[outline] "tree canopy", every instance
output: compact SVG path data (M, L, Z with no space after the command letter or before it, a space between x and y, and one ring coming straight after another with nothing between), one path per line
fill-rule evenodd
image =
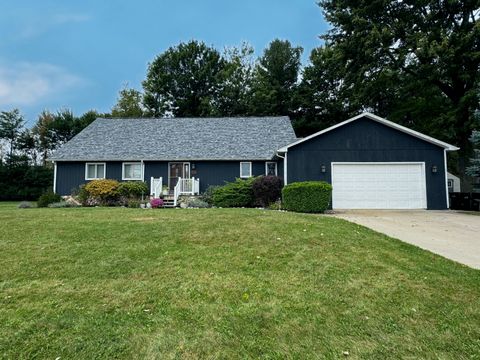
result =
M177 46L173 47L156 57L154 61L149 65L146 78L143 83L144 93L144 104L149 115L157 117L168 115L179 117L199 117L212 115L214 100L220 89L221 74L225 66L225 62L221 55L215 48L207 46L204 42L192 41L185 43L181 43Z
M338 54L338 58L346 67L342 86L353 90L352 96L366 107L397 122L405 122L416 128L428 128L435 133L431 134L462 147L463 158L470 147L468 138L476 123L473 114L478 106L478 94L480 55L480 26L477 21L480 4L479 0L440 0L410 1L388 0L321 0L320 5L324 9L325 18L332 24L332 29L322 37Z

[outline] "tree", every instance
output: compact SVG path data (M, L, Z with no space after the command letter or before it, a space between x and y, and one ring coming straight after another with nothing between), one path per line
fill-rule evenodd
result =
M218 116L229 116L248 115L250 111L250 105L253 81L254 67L255 60L253 59L254 49L248 43L244 43L239 47L226 48L223 57L225 60L225 65L220 75L219 90L214 102L214 114Z
M143 83L144 93L144 105L149 115L154 117L169 115L180 117L190 116L194 117L211 115L214 111L214 100L218 93L220 76L225 66L225 62L218 51L202 42L192 41L185 43L180 43L177 47L172 47L160 55L149 65L146 79Z
M420 95L417 104L425 104L429 97L442 106L443 115L439 122L430 127L449 130L442 133L442 138L462 147L459 166L462 174L470 145L468 138L475 122L473 114L478 104L478 92L480 56L480 27L477 22L480 4L478 0L430 0L420 1L378 0L374 1L360 0L324 0L320 2L326 18L334 27L323 37L329 45L337 47L342 56L341 60L347 67L344 86L352 86L362 99L391 92L399 99L405 100L413 92ZM386 109L396 108L387 101ZM406 117L411 116L410 111L402 111ZM410 83L410 90L400 85ZM435 118L429 117L428 121L436 122Z
M126 118L139 118L143 117L144 113L142 102L143 102L143 96L141 92L132 88L128 88L126 86L121 90L120 90L116 105L112 109L111 117Z
M106 117L106 114L101 114L94 110L88 111L79 117L75 117L73 113L66 108L55 113L45 110L39 116L35 125L32 129L32 134L36 140L37 151L41 154L43 164L46 165L48 157L51 151L57 148L68 141L96 119L100 117Z
M33 165L36 165L37 161L37 142L32 130L26 129L21 133L20 133L17 139L17 146L19 150L23 151L24 156L32 161Z
M0 139L4 139L8 142L9 148L9 157L12 158L16 147L19 135L24 125L25 121L23 117L18 109L14 109L10 111L2 111L0 114Z
M46 110L44 110L39 116L37 121L33 128L32 127L32 132L37 139L37 148L42 158L42 162L45 166L47 161L49 151L55 148L54 142L52 138L51 129L52 124L54 120L54 114Z
M480 178L480 131L473 131L469 141L471 141L474 148L474 155L470 160L470 164L471 165L466 168L466 173L471 176L473 177Z
M292 102L292 98L295 91L298 80L301 63L301 55L304 50L300 47L293 47L288 40L283 41L276 39L270 43L268 47L264 52L255 69L255 78L253 87L252 112L257 115L287 115L292 111L295 106Z
M303 70L302 82L300 84L296 93L296 102L300 105L295 112L293 125L298 136L305 136L335 124L340 121L345 120L360 110L363 106L357 100L354 93L348 88L343 86L346 73L346 68L342 62L337 59L341 56L335 47L326 45L312 50L310 57L310 64L306 66Z
M74 127L73 132L75 136L77 134L89 125L98 118L105 118L110 117L110 114L106 113L99 113L95 110L89 110L76 119L74 123Z

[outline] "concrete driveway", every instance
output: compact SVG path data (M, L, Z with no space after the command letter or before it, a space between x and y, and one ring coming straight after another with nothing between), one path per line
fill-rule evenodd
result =
M350 211L338 211L334 216L359 224L443 256L450 259L480 270L480 216L453 211L389 210L352 210Z

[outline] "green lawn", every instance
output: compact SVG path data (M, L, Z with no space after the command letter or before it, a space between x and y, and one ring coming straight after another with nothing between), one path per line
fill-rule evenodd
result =
M347 350L350 358L389 358L480 359L480 272L356 225L327 216L307 215L250 209L152 210L110 208L74 209L17 209L11 202L0 206L0 358L77 359L148 358L202 358L219 359L252 358L277 359L342 358Z

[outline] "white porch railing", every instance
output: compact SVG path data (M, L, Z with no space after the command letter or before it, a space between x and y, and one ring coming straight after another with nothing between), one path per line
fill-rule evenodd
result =
M174 188L173 196L174 206L176 206L179 196L184 195L198 195L200 191L200 186L199 179L194 177L190 178L183 178L179 177L177 183ZM163 181L162 177L158 178L151 177L150 184L150 195L156 198L160 197L162 195L163 187Z
M199 179L195 179L194 177L190 178L179 178L178 182L180 185L180 194L183 195L195 195L199 194Z
M162 177L161 177L157 179L153 177L151 177L150 188L151 190L150 195L154 197L155 198L159 198L162 192L163 185L163 181Z
M195 177L189 178L183 178L179 177L176 185L174 189L174 206L178 205L177 204L178 197L181 195L198 195L199 193L200 188L199 179L193 178Z

